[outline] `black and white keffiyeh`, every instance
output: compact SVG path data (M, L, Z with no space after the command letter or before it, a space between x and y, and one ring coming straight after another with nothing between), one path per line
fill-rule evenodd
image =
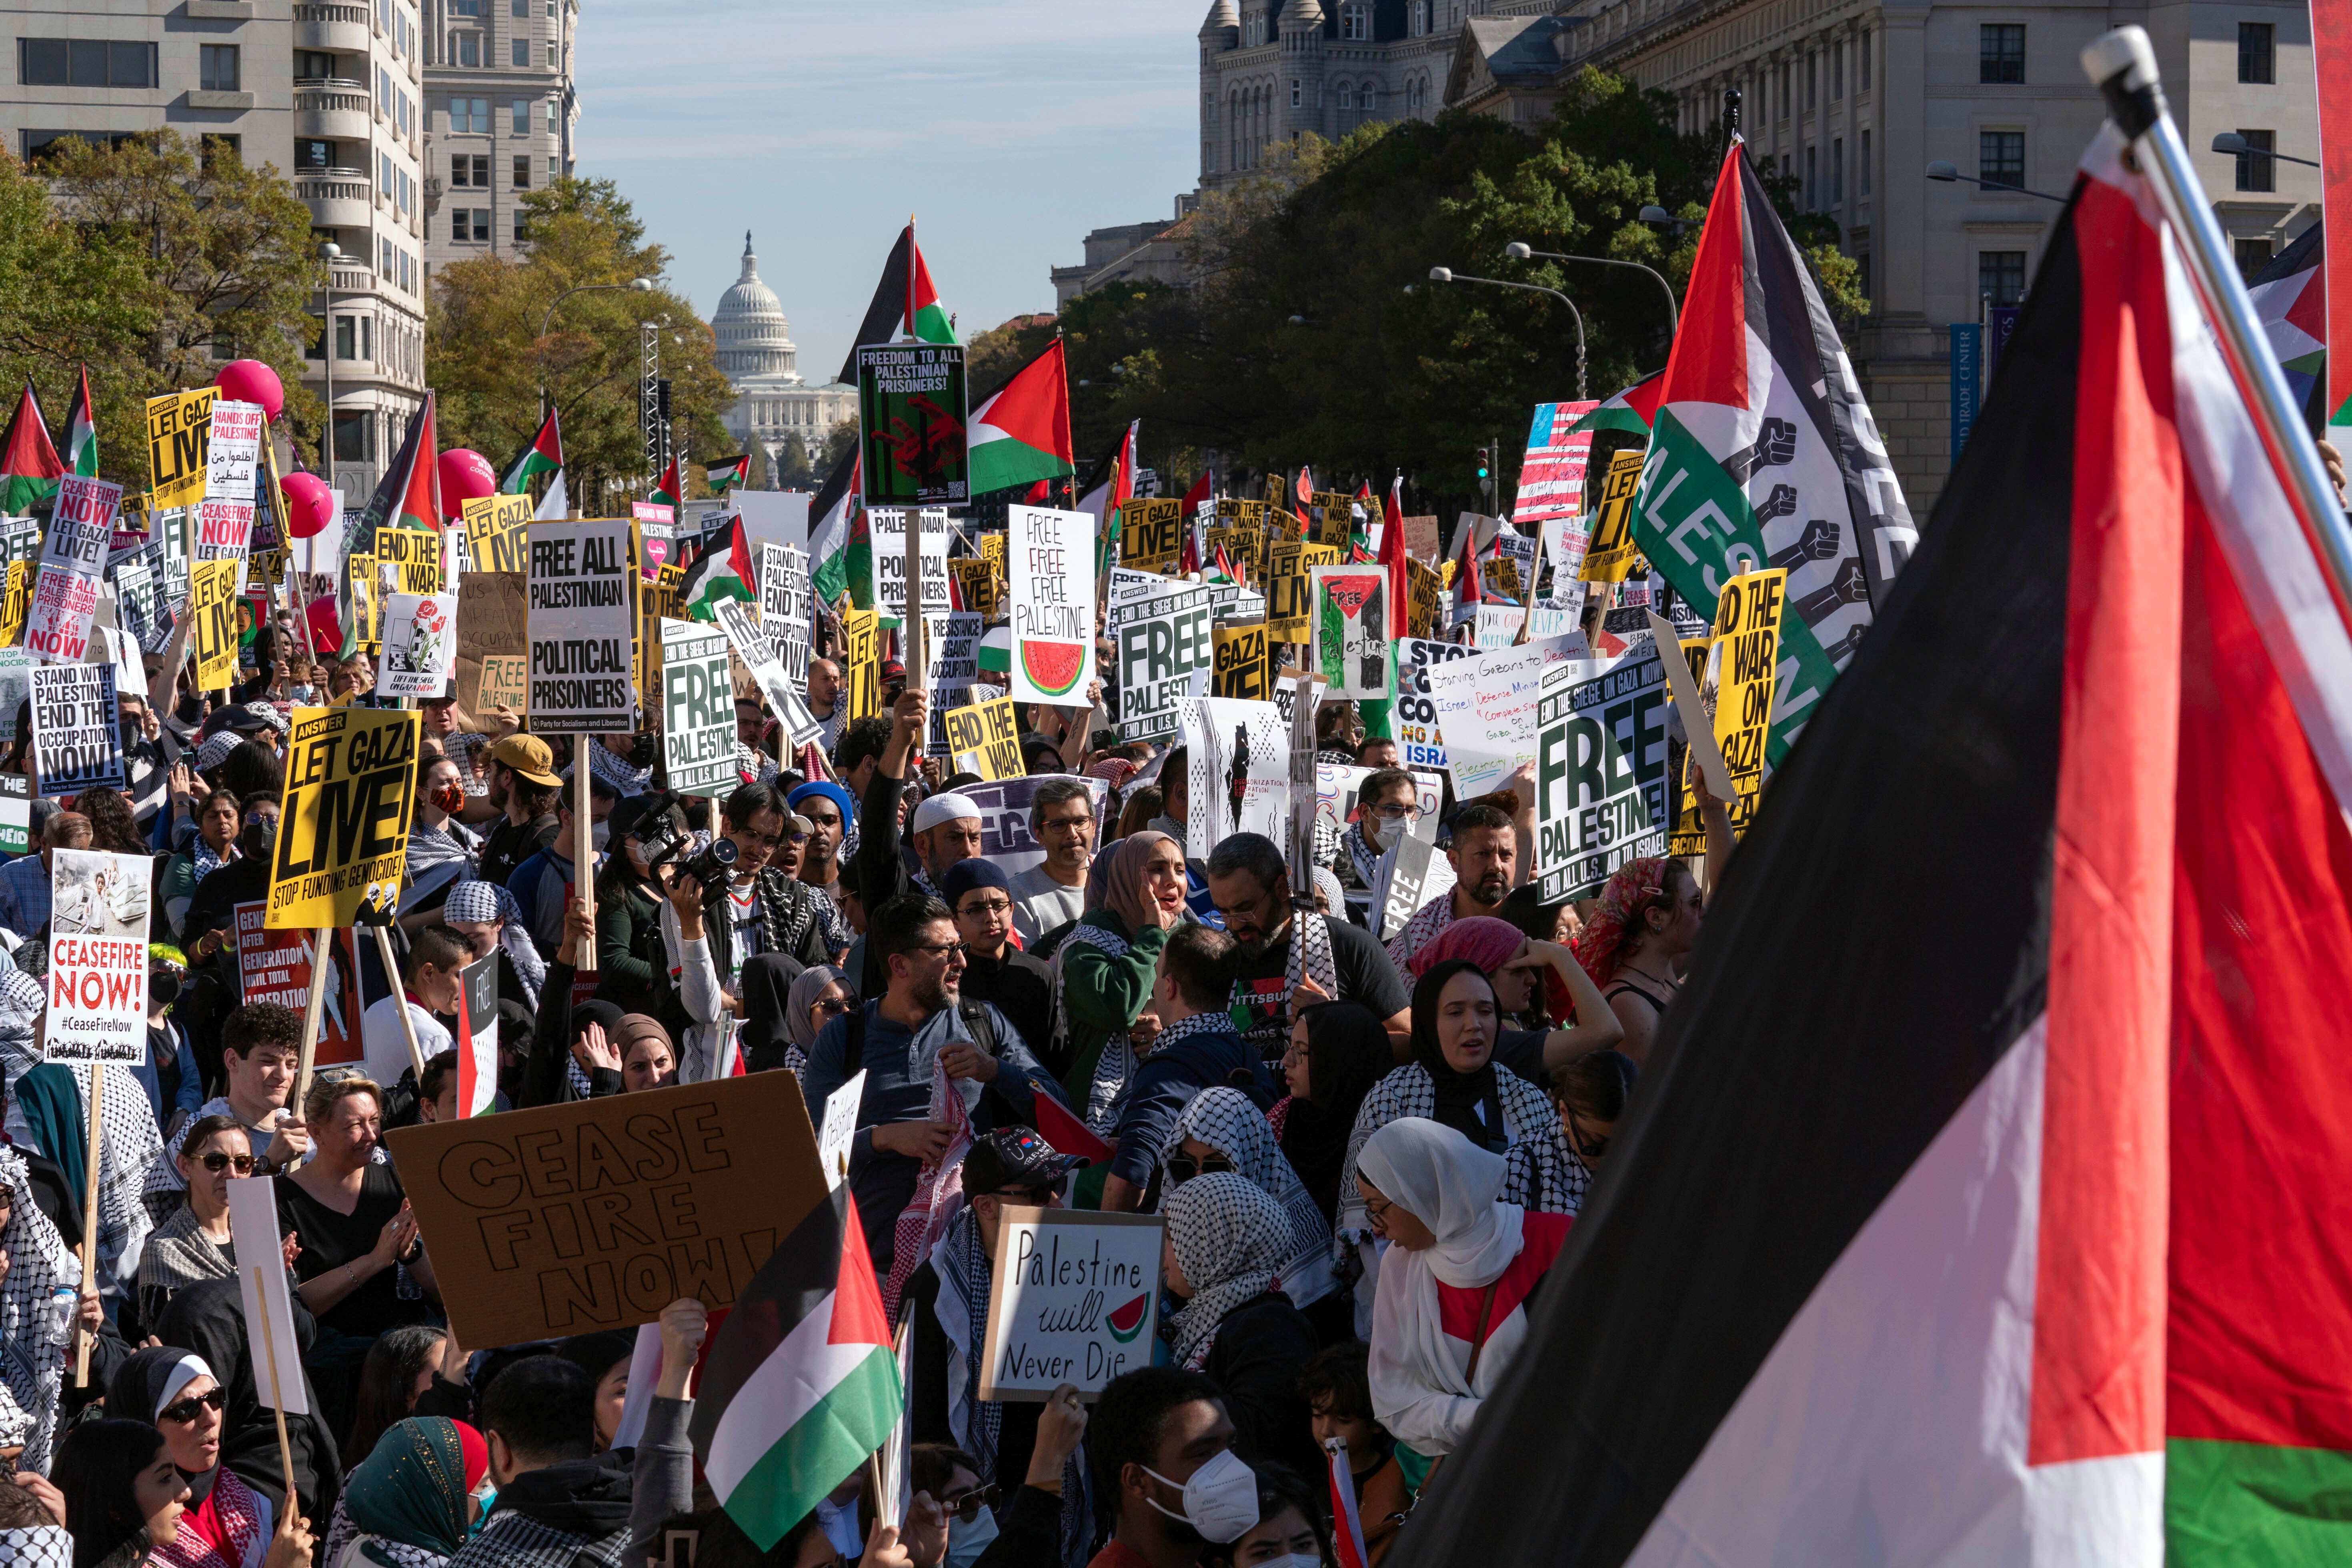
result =
M46 1474L55 1431L63 1361L47 1333L52 1294L58 1285L78 1286L79 1266L46 1214L35 1203L25 1160L13 1150L0 1146L0 1175L11 1195L10 1217L0 1239L10 1259L7 1273L0 1282L0 1381L5 1381L5 1405L0 1408L0 1446L24 1446L16 1468Z
M1166 1206L1169 1239L1178 1266L1194 1292L1185 1306L1169 1318L1172 1360L1178 1364L1196 1370L1206 1361L1223 1319L1233 1309L1269 1290L1288 1247L1290 1229L1279 1204L1240 1173L1218 1172L1198 1176L1178 1187Z
M1102 1044L1081 1114L1088 1131L1105 1138L1116 1125L1122 1100L1139 1065L1126 1031L1109 1036ZM1073 926L1056 950L1053 962L1053 1015L1058 1047L1068 1034L1064 992L1064 963L1075 945L1092 945L1113 958L1125 956L1130 945L1122 934L1083 918Z
M1555 1110L1542 1089L1496 1063L1493 1069L1505 1123L1507 1174L1501 1199L1538 1212L1579 1213L1591 1180L1583 1166L1569 1156ZM1357 1178L1358 1160L1364 1143L1383 1125L1407 1117L1435 1118L1437 1089L1426 1068L1417 1062L1398 1068L1382 1078L1364 1099L1351 1133L1340 1177L1339 1207L1334 1228L1338 1247L1343 1249L1370 1232Z
M1202 1090L1184 1107L1165 1136L1159 1154L1163 1175L1159 1211L1165 1213L1174 1190L1166 1181L1167 1162L1188 1139L1208 1145L1229 1157L1237 1172L1277 1202L1289 1226L1289 1241L1275 1283L1298 1306L1306 1306L1336 1289L1329 1224L1276 1143L1266 1118L1246 1096L1233 1088L1216 1087Z
M1311 891L1303 901L1295 897L1286 973L1288 993L1295 994L1302 980L1310 978L1325 995L1338 1000L1341 996L1328 920L1313 908Z
M527 1001L535 1012L545 981L545 963L531 942L514 897L504 886L471 878L453 887L443 907L443 920L473 922L500 921L499 946L511 962L527 992Z
M107 1076L100 1104L100 1166L98 1188L98 1261L100 1277L118 1282L126 1294L134 1288L144 1241L155 1224L142 1198L150 1175L163 1154L163 1142L142 1086L125 1067L111 1065L71 1069L86 1121L89 1110L91 1072L103 1071Z
M609 784L624 798L643 795L648 787L653 771L652 766L637 767L597 740L585 746L593 776ZM574 775L572 770L567 768L562 776L568 783Z
M0 1530L0 1568L74 1568L74 1544L72 1536L61 1526L51 1525ZM39 1468L28 1465L29 1455L17 1461L20 1468Z
M599 1540L556 1528L513 1508L494 1510L488 1524L448 1561L452 1568L620 1568L627 1557L629 1531L624 1529Z
M1414 913L1387 946L1388 956L1410 986L1413 978L1411 959L1454 921L1454 900L1450 895L1434 898Z

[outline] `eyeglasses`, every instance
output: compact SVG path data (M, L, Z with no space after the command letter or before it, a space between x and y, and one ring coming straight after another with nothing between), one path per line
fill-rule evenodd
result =
M1000 1495L1000 1487L992 1483L942 1498L939 1505L944 1510L952 1511L960 1521L969 1524L974 1521L982 1508L994 1510Z
M848 1011L851 1005L847 1000L840 998L825 998L812 1004L814 1009L828 1016L835 1016Z
M967 945L960 941L943 944L917 944L904 951L910 952L921 952L943 958L950 954L967 952Z
M249 1174L257 1163L251 1154L234 1155L218 1152L211 1152L199 1156L203 1168L211 1173L217 1173L233 1166L240 1176Z
M1414 803L1373 805L1363 808L1366 813L1384 820L1403 820L1409 822L1418 821L1422 815L1421 808Z
M159 1418L184 1424L195 1421L202 1410L221 1411L225 1406L226 1396L225 1389L217 1387L206 1394L184 1399L165 1406L158 1412Z
M991 1193L977 1194L983 1196L993 1196L1000 1199L1016 1202L1026 1206L1045 1208L1056 1189L1050 1185L1042 1184L1034 1186L1001 1188Z
M1376 1204L1367 1198L1365 1205L1367 1215L1375 1220L1382 1219L1388 1212L1395 1206L1393 1200L1385 1200Z
M1009 900L1000 898L982 900L963 904L957 912L961 915L971 916L985 914L992 917L1005 915L1013 907Z
M1229 1157L1218 1152L1198 1159L1189 1155L1180 1153L1169 1157L1165 1163L1171 1186L1178 1185L1198 1175L1217 1173L1232 1173L1237 1168Z

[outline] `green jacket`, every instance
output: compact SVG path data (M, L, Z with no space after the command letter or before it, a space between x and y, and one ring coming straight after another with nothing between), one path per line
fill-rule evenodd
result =
M1084 1106L1103 1045L1113 1035L1126 1032L1149 1004L1154 985L1158 962L1169 935L1169 928L1154 926L1129 938L1120 916L1107 908L1087 911L1078 922L1108 931L1129 941L1128 952L1116 958L1101 947L1074 937L1066 938L1059 951L1064 1016L1073 1058L1063 1082L1071 1105Z

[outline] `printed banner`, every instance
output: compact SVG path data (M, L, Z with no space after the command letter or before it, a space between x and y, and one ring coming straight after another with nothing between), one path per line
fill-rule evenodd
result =
M714 605L717 623L770 703L793 745L798 746L823 736L823 727L811 714L803 697L803 688L789 679L769 642L754 623L750 606L740 599L723 598ZM730 676L729 691L724 694L731 746L733 713ZM710 700L718 701L723 694L713 690Z
M811 649L813 592L807 554L803 550L789 545L763 544L760 551L761 629L781 660L786 675L798 688L805 689Z
M66 1063L141 1065L146 1060L150 889L155 864L151 857L57 848L51 851L51 891L43 1060Z
M1269 647L1264 622L1248 625L1214 626L1215 658L1211 693L1216 697L1257 701L1270 700Z
M1013 698L1008 696L971 706L949 710L944 714L946 744L953 773L977 773L984 782L1025 775Z
M868 509L968 501L969 487L965 351L961 345L918 343L888 346L859 346L855 353L862 458L858 468L863 500ZM883 546L877 536L875 544L877 562Z
M1328 684L1327 697L1355 700L1384 698L1389 692L1388 589L1386 570L1376 566L1326 565L1312 569L1318 618L1317 663Z
M906 611L907 511L899 508L881 508L867 512L872 574L868 584L870 607L893 622L903 620ZM947 557L950 528L946 510L926 507L918 511L921 531L921 609L928 614L946 614L951 609Z
M1036 789L1050 778L1068 775L1020 775L963 786L957 791L980 808L982 826L981 855L1013 876L1044 861L1045 850L1031 830L1032 808ZM1106 780L1088 777L1082 780L1087 784L1096 813L1097 842L1100 843L1109 791Z
M1098 1395L1109 1379L1152 1363L1166 1219L1161 1215L1005 1206L1000 1219L977 1399L1042 1404L1062 1384L1073 1384L1082 1399Z
M1612 453L1604 480L1588 550L1577 576L1582 581L1593 583L1620 583L1633 574L1643 555L1633 537L1633 503L1641 480L1644 449L1633 447Z
M1290 722L1277 704L1203 698L1183 700L1181 722L1188 756L1190 800L1186 838L1186 858L1205 860L1216 843L1238 832L1259 833L1282 847L1289 843L1290 801Z
M212 410L218 395L215 387L187 391L146 399L147 431L152 504L158 509L194 507L204 498L206 483L208 435Z
M266 924L266 902L255 900L234 906L235 946L241 1001L246 1004L267 1002L285 1006L299 1015L307 1008L316 931L309 930L270 930ZM353 951L357 930L346 928L331 931L327 949L328 975L313 1064L322 1068L363 1061L358 971Z
M74 795L91 787L127 788L120 732L116 668L112 664L38 664L31 669L30 691L35 750L43 795Z
M231 559L194 562L191 567L191 636L200 690L215 691L229 688L235 678L239 645L236 585L240 563Z
M1596 895L1613 871L1632 859L1664 854L1670 816L1665 710L1671 701L1664 669L1655 642L1647 637L1615 661L1564 659L1542 670L1538 710L1537 834L1536 867L1541 903Z
M1743 833L1753 819L1768 769L1767 752L1775 701L1787 570L1769 569L1732 578L1718 596L1714 633L1700 698L1714 717L1714 733L1738 796L1727 803L1735 833Z
M1401 639L1396 647L1393 718L1402 762L1409 767L1446 768L1447 761L1429 679L1432 669L1440 665L1476 657L1482 650L1452 643L1418 638Z
M984 623L993 623L1007 617L1004 605L1005 584L1000 563L984 556L953 558L949 563L956 590L963 607L981 616Z
M272 929L337 927L352 925L363 905L396 903L412 814L421 719L418 711L342 708L294 710L287 758L284 796L265 923Z
M843 631L845 714L849 721L881 714L878 611L848 609L840 616Z
M1339 564L1339 550L1294 541L1270 542L1266 551L1265 593L1267 603L1267 630L1270 642L1304 645L1312 637L1314 622L1313 570Z
M1015 702L1079 706L1093 673L1095 614L1093 573L1094 525L1089 514L1018 505L1008 507L1012 658L1009 689Z
M19 857L30 852L30 837L31 780L22 773L0 774L0 852Z
M1181 719L1179 705L1188 695L1195 671L1212 670L1214 658L1210 592L1204 587L1171 582L1165 589L1117 606L1112 615L1112 634L1118 653L1118 725L1121 741L1159 740L1177 733Z
M736 730L728 633L716 626L667 619L660 623L662 735L668 787L679 795L723 796L741 784L735 763Z
M389 576L394 584L388 592L427 595L441 591L442 535L417 529L394 526L379 526L373 536L373 550L380 578Z
M532 523L530 531L528 622L530 663L528 710L534 732L629 732L635 727L635 700L632 652L635 630L635 578L629 554L629 523L625 519Z
M470 554L470 572L524 573L529 527L533 519L534 505L528 495L498 494L464 500L461 514L466 540Z
M418 595L394 593L386 599L378 692L394 699L439 698L453 678L457 655L457 595Z
M1173 571L1181 554L1184 526L1181 500L1136 497L1119 504L1120 563L1129 569L1166 575Z
M206 448L205 482L194 510L195 559L245 559L250 551L256 510L256 481L266 418L259 405L217 397L212 405Z
M60 479L25 626L25 645L47 658L76 661L89 658L89 627L97 605L97 581L110 557L113 521L121 496L121 486L68 474Z
M1379 939L1384 942L1393 938L1422 908L1452 889L1457 879L1449 859L1430 842L1408 834L1382 857L1390 873L1378 899L1381 910Z

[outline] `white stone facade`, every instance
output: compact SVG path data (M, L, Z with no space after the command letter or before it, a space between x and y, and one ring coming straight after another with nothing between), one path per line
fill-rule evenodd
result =
M739 449L759 453L771 474L790 437L798 435L811 456L821 460L829 433L838 421L856 418L856 389L837 381L812 386L796 369L797 354L779 298L760 278L749 231L738 280L722 294L711 320L717 363L736 395L722 421Z
M512 255L528 245L521 233L521 196L576 170L576 128L580 109L572 75L580 0L421 0L425 36L427 258L432 268L486 254Z

